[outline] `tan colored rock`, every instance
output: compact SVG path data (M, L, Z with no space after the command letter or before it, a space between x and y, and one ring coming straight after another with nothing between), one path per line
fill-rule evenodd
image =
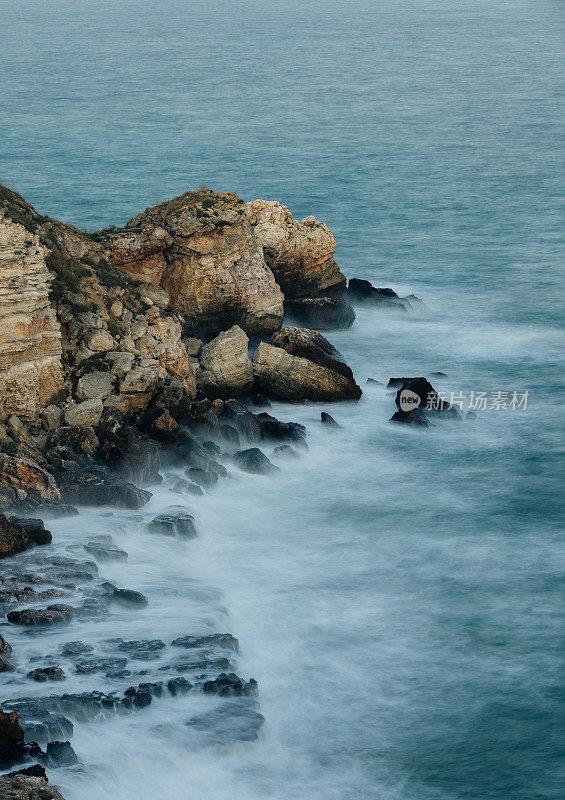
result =
M238 326L234 326L228 330L221 333L209 343L202 347L200 357L200 368L196 374L197 386L208 396L230 398L242 393L251 389L253 384L253 372L249 356L248 347L249 339L243 330Z
M93 398L77 404L72 404L67 407L64 412L64 421L67 426L76 427L86 427L90 426L95 427L99 424L103 409L103 404L101 398Z
M134 360L134 355L129 352L114 351L106 353L106 359L112 363L111 374L119 378L122 378L132 369Z
M298 402L308 399L318 401L333 401L353 399L358 400L362 392L354 381L347 377L307 359L291 355L282 348L272 346L262 342L253 356L253 372L257 388L268 392L282 399Z
M24 492L27 497L36 501L59 502L61 498L56 482L52 475L31 460L13 457L0 453L0 508L5 508L15 501L19 492Z
M107 331L103 329L95 330L86 336L85 341L85 345L90 351L97 352L106 352L115 349L116 344L111 334Z
M256 200L246 205L248 216L256 237L263 248L266 262L271 269L286 298L306 296L318 296L344 289L346 281L334 259L336 244L333 236L328 228L313 217L306 217L299 222L293 219L288 208L275 201Z
M101 236L106 255L113 264L138 279L165 289L170 298L171 306L184 314L189 324L196 330L200 328L216 333L228 324L238 324L248 332L271 332L280 326L283 313L283 297L270 269L266 266L261 245L257 241L247 215L244 202L235 194L217 194L209 190L190 192L146 211L130 221L122 231Z
M49 302L50 275L45 263L45 249L41 246L38 236L14 221L0 207L0 398L0 422L13 414L32 419L42 407L53 401L64 387L61 363L61 331Z
M6 776L0 777L0 796L5 800L65 800L56 787L49 785L46 779L41 777L35 777L21 774L17 774L11 777Z
M114 386L114 377L108 372L98 371L94 371L82 376L79 380L77 385L76 396L79 400L89 400L95 398L99 398L103 400L111 394Z

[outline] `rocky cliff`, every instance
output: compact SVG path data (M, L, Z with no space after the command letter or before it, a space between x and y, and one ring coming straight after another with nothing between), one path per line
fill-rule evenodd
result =
M28 419L35 416L39 409L53 401L63 389L63 376L61 366L61 332L55 313L49 302L50 276L45 261L45 251L37 235L10 217L0 207L0 423L14 413Z

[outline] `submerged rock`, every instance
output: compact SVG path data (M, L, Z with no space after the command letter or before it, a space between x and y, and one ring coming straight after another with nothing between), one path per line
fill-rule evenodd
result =
M233 457L234 463L241 469L248 472L266 474L272 472L279 471L277 468L259 448L250 448L245 450L236 452Z
M189 635L175 639L171 644L176 647L189 648L196 648L215 647L230 650L236 653L239 653L239 643L237 639L230 634L212 634L204 636L197 636Z
M339 427L338 423L335 420L329 413L325 412L321 412L321 423L326 425L335 427Z
M62 623L69 623L73 615L73 607L63 604L53 604L44 609L23 609L16 611L8 612L7 617L8 621L17 624L29 626L33 626Z
M47 744L45 755L40 755L39 758L48 768L59 768L72 766L78 762L76 754L69 741L52 741Z
M211 746L226 746L238 741L248 742L257 740L261 728L265 720L263 716L257 709L257 704L249 697L230 699L212 711L194 716L186 723L189 728L194 728L198 733L198 739L196 746L204 747Z
M245 683L237 674L232 672L228 674L222 672L215 680L206 681L203 685L203 692L210 694L217 694L224 697L236 697L246 695L253 695L257 693L257 682L253 679Z
M64 680L65 676L64 672L60 667L54 666L48 666L50 667L38 668L27 673L27 677L39 682Z
M411 302L409 298L400 298L396 292L389 288L375 288L369 281L360 279L353 278L349 280L348 292L351 298L356 302L368 304L386 310L392 310L407 311L411 306Z
M68 502L96 506L107 505L119 508L137 509L146 504L152 496L150 492L136 487L132 484L118 477L97 469L86 469L79 471L63 472L59 477L59 482L64 499Z
M178 514L163 514L156 517L148 523L148 527L151 532L172 536L177 535L186 538L194 538L197 534L193 516L187 513L180 513Z

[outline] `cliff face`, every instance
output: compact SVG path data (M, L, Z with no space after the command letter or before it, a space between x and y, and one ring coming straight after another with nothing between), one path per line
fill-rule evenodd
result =
M9 217L5 211L0 208L0 398L0 422L14 414L26 418L33 418L39 409L53 401L63 388L63 375L61 365L61 332L49 300L50 276L45 261L45 252L37 235Z

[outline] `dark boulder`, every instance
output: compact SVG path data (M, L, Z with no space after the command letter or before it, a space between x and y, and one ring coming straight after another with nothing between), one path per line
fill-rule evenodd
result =
M38 668L27 673L27 677L38 682L55 681L64 680L65 676L64 672L60 667L54 666L48 666L50 667Z
M44 523L41 519L37 519L21 517L12 517L11 521L16 523L23 527L29 539L33 544L40 545L50 544L52 540L52 535L50 531L45 529Z
M59 484L63 495L66 501L85 505L98 506L106 505L126 509L138 509L147 503L152 495L146 490L140 489L128 482L101 469L87 469L79 471L62 472L59 476Z
M85 653L93 652L94 649L92 645L87 644L81 641L71 641L73 642L68 642L62 647L61 654L66 657L71 657L84 654Z
M0 707L0 768L8 767L22 759L24 755L24 732L18 718L18 714L14 711L5 713Z
M360 279L353 278L349 280L348 291L349 296L354 302L368 304L386 310L393 310L406 311L412 306L408 298L400 298L396 292L389 288L379 288L373 287L369 281Z
M148 605L148 600L143 594L137 591L126 589L114 588L113 592L110 595L110 599L121 604L122 605L130 607L142 607Z
M257 683L253 678L249 682L245 682L235 673L221 673L215 680L206 681L203 685L203 692L209 694L216 694L223 697L240 697L244 695L253 695L257 693Z
M299 454L290 444L286 444L275 447L273 451L273 455L279 457L286 457L299 458Z
M218 474L215 470L209 469L204 469L196 467L190 467L185 472L192 482L202 487L209 488L216 484L218 480Z
M101 422L98 428L98 435L100 442L98 454L103 463L123 479L143 486L160 482L159 469L160 465L159 456L160 449L158 444L139 432L135 427L125 424L125 415L116 408L108 408L103 411Z
M187 513L180 513L178 514L163 514L156 517L148 523L148 529L152 532L172 536L178 535L184 538L194 538L197 534L193 516Z
M306 436L306 428L301 424L294 422L284 423L265 412L260 412L256 417L260 424L262 439L284 441L290 441L301 444Z
M425 377L416 377L412 378L390 378L388 388L397 388L395 400L397 409L390 421L426 426L430 424L429 415L437 413L452 416L459 416L459 412L456 407L441 399L435 389Z
M158 639L152 640L139 640L123 641L118 644L116 649L127 654L131 658L142 661L147 661L156 659L160 657L162 651L165 647L165 643Z
M78 762L76 754L69 741L52 741L47 744L46 753L38 758L49 768L59 768L72 766Z
M355 319L355 312L351 304L345 298L336 298L323 297L319 298L286 299L283 306L288 315L300 323L309 327L325 330L336 329L345 329L351 327Z
M335 420L329 413L325 412L321 412L321 423L326 425L335 427L339 427L338 423Z
M88 542L84 547L84 549L98 560L107 561L126 560L128 556L127 552L112 544L108 544L99 542Z
M277 468L259 448L250 448L245 450L236 452L233 457L234 463L242 470L252 473L266 474L272 472L278 471L278 466Z

